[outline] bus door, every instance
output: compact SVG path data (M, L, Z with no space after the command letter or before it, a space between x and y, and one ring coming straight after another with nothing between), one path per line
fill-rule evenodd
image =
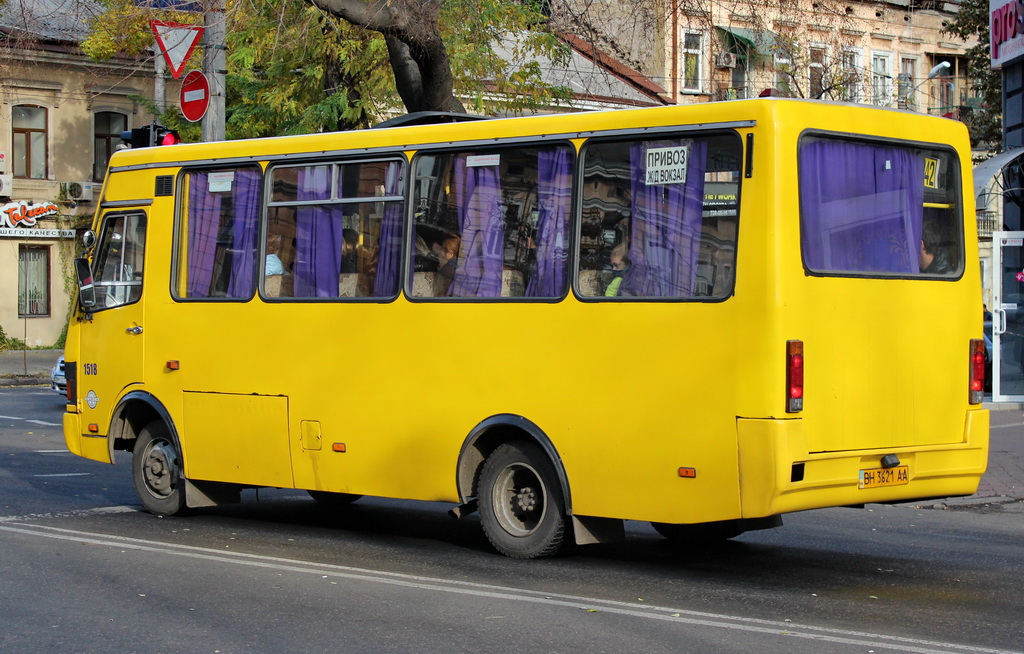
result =
M993 301L991 325L986 322L985 331L991 330L991 349L992 401L1024 402L1024 231L1011 232L993 232Z
M144 305L142 291L147 220L146 214L138 210L107 212L101 223L92 266L96 302L87 319L81 326L82 342L89 344L79 352L77 396L82 410L82 424L97 423L103 436L111 420L111 414L124 388L142 382L144 358Z

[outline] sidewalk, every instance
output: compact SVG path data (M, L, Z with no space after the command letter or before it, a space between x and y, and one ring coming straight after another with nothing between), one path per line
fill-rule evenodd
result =
M10 350L0 351L0 386L49 384L51 371L61 354L62 350L51 349L47 350Z

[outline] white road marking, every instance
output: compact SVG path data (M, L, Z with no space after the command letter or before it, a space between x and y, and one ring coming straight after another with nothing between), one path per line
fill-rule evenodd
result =
M63 426L59 423L55 423L46 421L31 419L26 419L26 422L37 424L45 426Z
M93 473L54 473L52 474L38 474L33 477L47 477L45 478L54 477L66 477L87 476L91 476Z
M49 454L58 453L70 453L70 450L66 449L56 449L52 450L34 450L35 453Z
M0 516L0 523L11 522L22 522L28 520L48 518L63 518L125 513L139 512L140 509L128 506L121 505L113 506L53 513L33 514L28 514L20 516Z
M683 609L519 589L494 585L443 579L243 553L117 536L32 524L0 525L0 531L78 543L149 552L251 567L345 579L416 589L509 601L527 602L564 608L592 610L649 620L656 620L728 630L778 635L838 644L890 649L921 654L948 654L952 651L985 654L1008 654L1008 651L848 630L799 625L794 623L701 612Z

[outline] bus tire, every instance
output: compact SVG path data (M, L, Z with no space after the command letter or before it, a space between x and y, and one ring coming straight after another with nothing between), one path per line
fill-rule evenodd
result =
M651 524L658 533L673 542L682 545L702 545L711 544L736 537L745 531L743 530L734 519L725 521L699 524L676 524L652 522Z
M565 505L555 470L549 459L537 445L525 441L501 444L485 461L480 472L478 503L484 533L493 546L500 552L512 558L531 559L554 555L562 549L565 540L566 524Z
M308 490L308 495L324 508L333 509L337 509L351 504L362 498L362 495L355 494Z
M165 423L159 419L149 422L140 432L134 446L132 456L132 473L135 489L145 508L149 511L159 516L182 514L187 511L185 499L184 477L180 454Z

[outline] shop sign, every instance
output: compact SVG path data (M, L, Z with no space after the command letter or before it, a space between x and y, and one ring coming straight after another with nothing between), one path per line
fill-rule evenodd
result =
M1024 5L1018 0L989 0L991 64L993 69L1000 69L1004 66L1017 60L1024 56Z
M57 215L60 209L53 202L31 203L24 201L19 201L0 205L0 236L7 237L38 238L74 238L74 230L50 229L36 229L38 219Z

